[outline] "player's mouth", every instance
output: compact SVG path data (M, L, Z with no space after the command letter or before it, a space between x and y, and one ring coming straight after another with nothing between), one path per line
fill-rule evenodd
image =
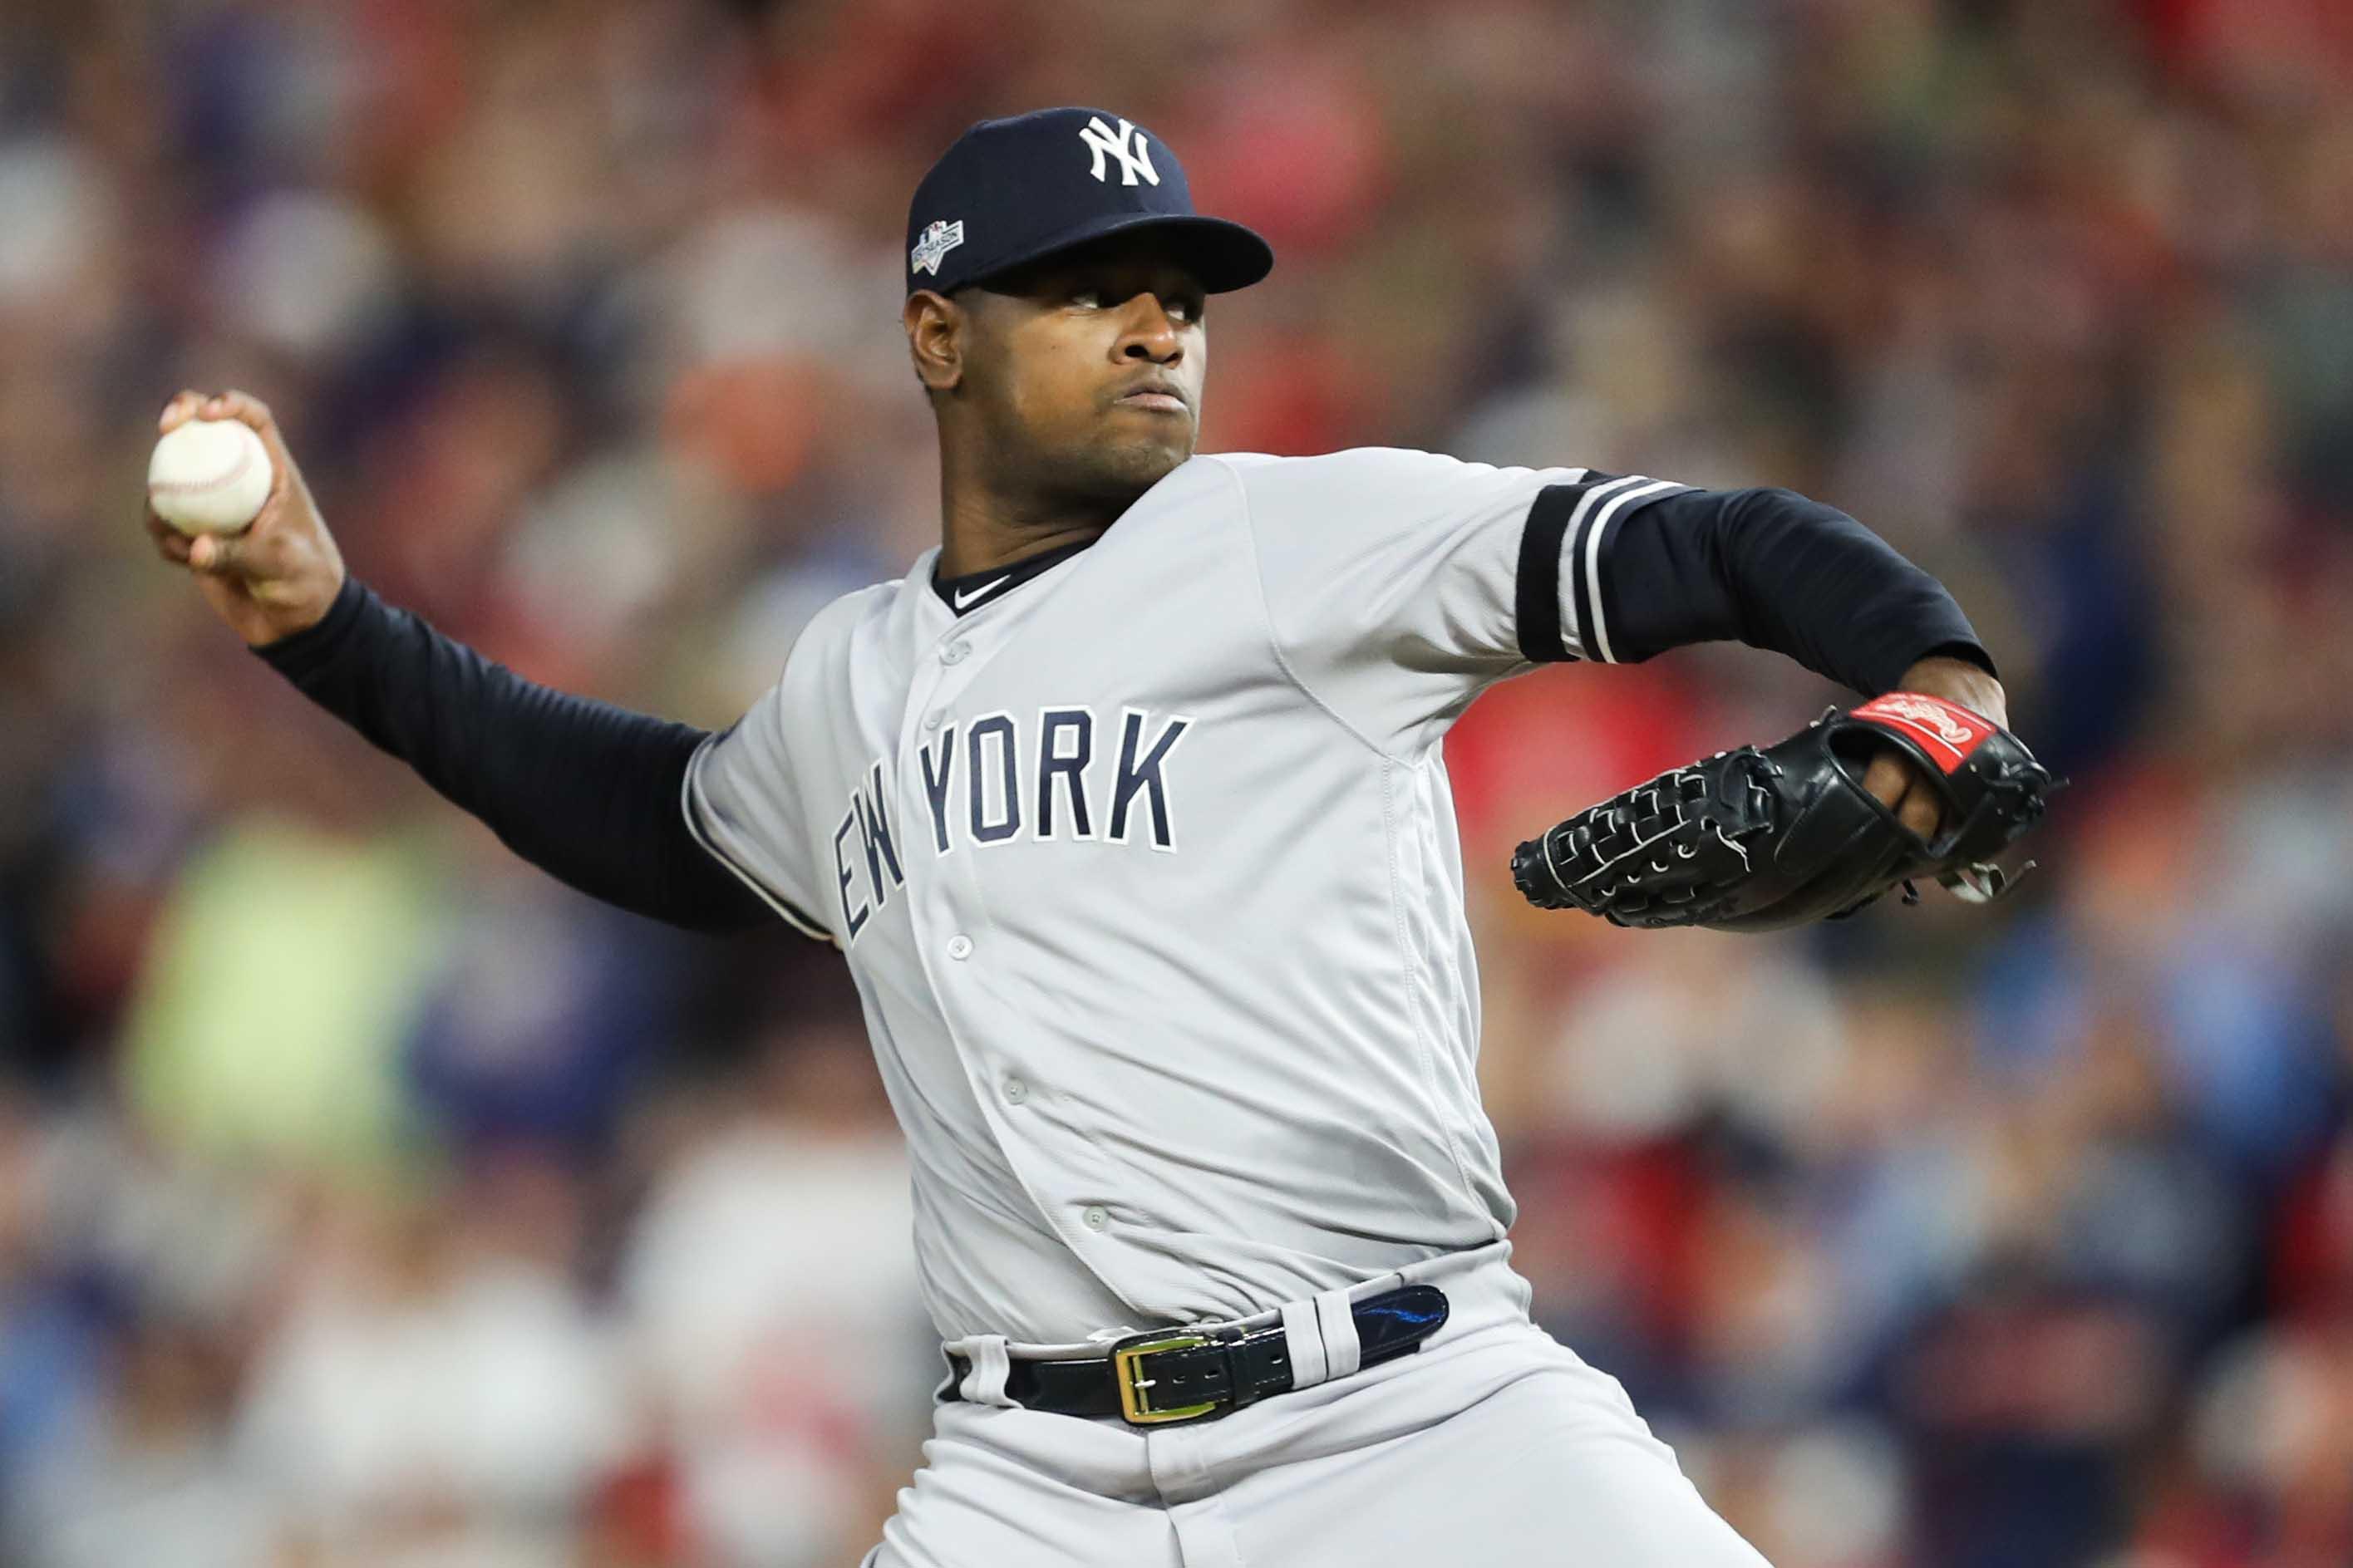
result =
M1189 413L1189 405L1179 384L1172 380L1153 378L1138 384L1114 399L1114 406L1133 407L1157 412L1182 415Z

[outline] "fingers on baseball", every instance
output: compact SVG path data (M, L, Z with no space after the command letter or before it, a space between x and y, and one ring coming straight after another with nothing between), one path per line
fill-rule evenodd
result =
M272 460L271 487L261 511L267 516L271 503L286 489L292 463L270 409L259 398L234 389L210 395L195 389L183 389L167 404L159 419L159 431L166 433L191 418L234 419L248 426L259 435Z
M183 389L167 403L158 420L159 433L167 433L195 416L205 400L205 394L190 389Z
M206 418L236 418L266 437L274 429L274 421L267 405L250 395L233 389L206 398L201 411Z
M208 416L235 418L256 431L271 458L272 470L270 489L259 515L265 521L274 512L276 500L286 491L296 470L271 410L259 398L232 389L211 400L207 406ZM209 410L216 405L222 412L212 416Z
M230 418L245 424L259 435L282 471L286 455L273 415L265 404L250 395L232 389L207 398L202 407L203 416L209 418Z
M234 389L210 395L195 389L183 389L168 402L158 420L160 432L166 432L193 417L210 419L232 418L243 422L267 438L275 431L274 418L267 405L252 395Z

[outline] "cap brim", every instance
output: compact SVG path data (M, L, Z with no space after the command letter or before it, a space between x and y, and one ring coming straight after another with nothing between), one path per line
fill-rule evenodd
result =
M1023 255L991 266L987 271L965 279L962 284L982 284L1030 264L1112 235L1150 230L1164 236L1171 256L1192 271L1208 293L1220 293L1242 289L1262 280L1274 266L1271 247L1250 228L1229 220L1195 215L1133 214L1097 219L1055 237Z

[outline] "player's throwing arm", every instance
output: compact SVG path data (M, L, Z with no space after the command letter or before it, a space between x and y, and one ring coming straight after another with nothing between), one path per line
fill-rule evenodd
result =
M767 922L777 913L701 849L681 816L678 800L688 761L708 732L555 690L524 679L379 596L348 569L267 406L245 394L180 392L163 411L143 521L160 556L189 571L212 608L257 655L304 694L413 770L444 797L479 818L520 856L578 889L628 910L690 929L725 931Z

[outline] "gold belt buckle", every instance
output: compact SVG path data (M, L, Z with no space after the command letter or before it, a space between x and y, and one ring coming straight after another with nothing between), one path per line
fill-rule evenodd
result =
M1219 1407L1219 1401L1160 1409L1154 1409L1148 1393L1154 1380L1142 1375L1141 1358L1158 1352L1189 1349L1211 1342L1209 1336L1197 1333L1176 1333L1135 1340L1114 1346L1112 1355L1124 1418L1131 1425L1154 1425L1188 1421L1215 1413Z

